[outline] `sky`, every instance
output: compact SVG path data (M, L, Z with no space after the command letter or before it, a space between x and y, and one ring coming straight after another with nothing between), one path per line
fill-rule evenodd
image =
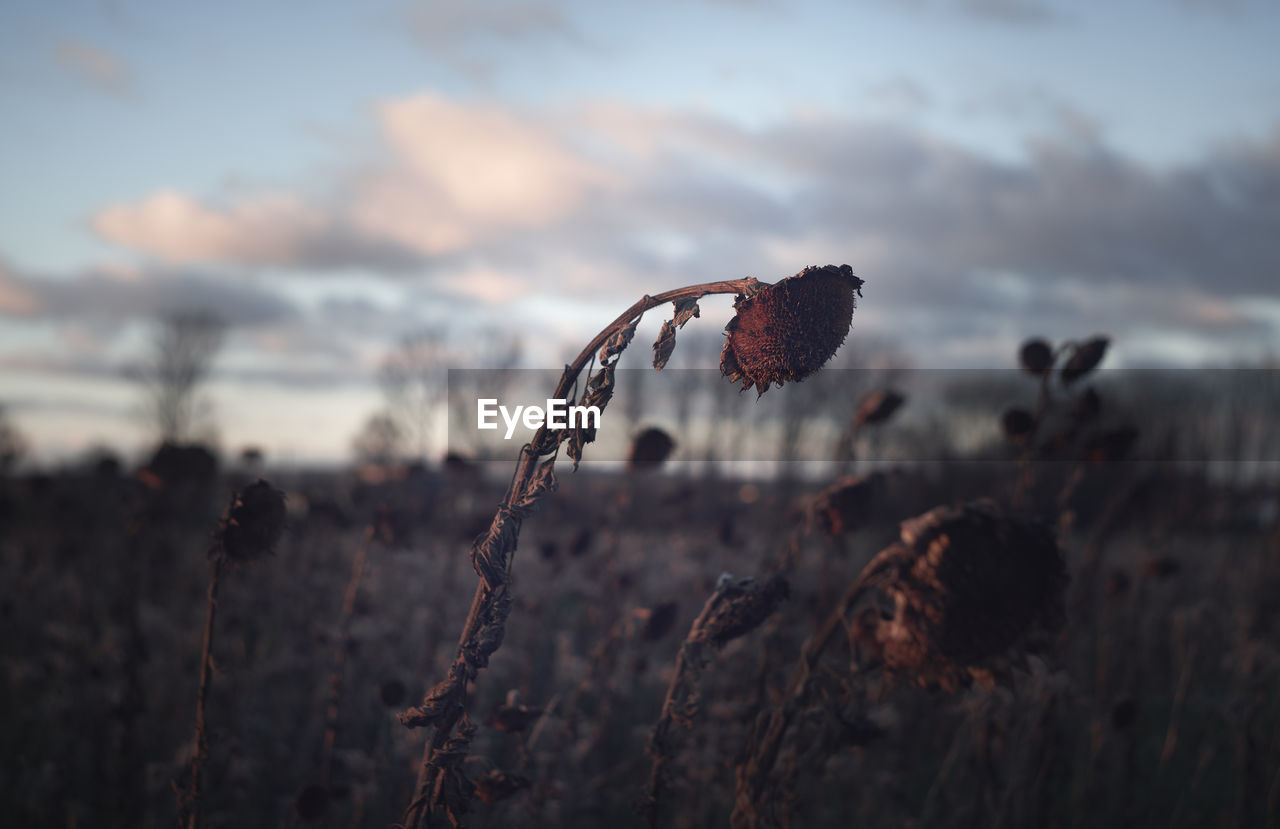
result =
M519 334L529 367L555 367L637 297L692 283L749 276L772 282L814 264L849 264L866 283L848 345L890 342L920 367L1008 367L1025 336L1114 338L1108 365L1242 365L1280 353L1280 5L1268 0L1132 0L1090 4L1035 0L725 0L630 2L303 2L198 4L7 0L0 20L0 403L40 457L67 457L101 444L132 451L150 438L130 369L146 357L158 317L187 309L217 313L229 326L209 389L223 447L258 445L280 460L340 460L380 398L378 366L407 334L445 329L460 368L497 337ZM730 315L728 301L705 300L702 326L715 331Z

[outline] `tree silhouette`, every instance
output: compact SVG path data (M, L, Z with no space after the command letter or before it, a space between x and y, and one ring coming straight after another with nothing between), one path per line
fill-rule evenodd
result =
M134 373L143 386L145 414L162 442L181 443L192 440L208 425L209 405L199 394L201 384L207 379L224 337L225 325L220 318L205 312L175 312L162 317L154 337L150 356Z

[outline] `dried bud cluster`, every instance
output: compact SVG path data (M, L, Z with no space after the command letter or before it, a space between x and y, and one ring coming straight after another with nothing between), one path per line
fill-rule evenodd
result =
M877 589L894 603L891 618L862 619L857 638L873 637L870 643L883 659L886 671L908 677L921 684L955 688L971 669L1023 642L1035 630L1056 630L1064 620L1063 596L1067 579L1062 555L1048 526L1007 515L991 501L978 501L963 505L940 507L902 524L899 542L881 552L864 571L867 586Z
M1028 339L1019 349L1018 358L1021 369L1041 379L1040 399L1035 411L1020 407L1009 407L1001 416L1001 430L1010 442L1023 445L1030 456L1057 457L1072 454L1078 459L1098 463L1118 461L1126 458L1139 440L1139 432L1133 425L1104 426L1104 400L1095 388L1088 386L1076 390L1075 384L1098 367L1107 353L1110 338L1098 335L1086 340L1067 342L1056 349L1043 338ZM1056 370L1063 397L1054 397L1050 384Z
M786 579L780 575L776 575L764 583L748 578L737 581L725 580L717 589L718 603L700 619L700 627L690 634L691 638L696 634L716 647L721 647L731 641L749 633L765 621L789 595L789 585Z
M1074 382L1097 367L1101 362L1106 353L1109 343L1109 338L1102 336L1098 336L1076 345L1071 356L1061 370L1061 378L1063 383L1068 385Z
M860 425L882 423L892 417L905 401L905 397L894 389L880 389L868 393L860 401L855 412L855 422Z
M852 316L863 281L854 275L849 265L810 266L797 274L765 287L749 296L740 296L735 303L736 314L726 327L727 337L721 356L721 373L734 382L742 381L744 389L754 386L761 395L773 385L805 379L824 365L844 341L850 329Z
M873 502L884 483L882 473L873 473L865 476L842 478L816 496L812 508L813 522L828 535L834 538L848 532L852 532L866 526L873 517L872 512Z
M653 471L659 468L667 460L675 446L675 440L662 429L651 427L641 431L633 438L628 459L628 469L633 472Z
M234 495L216 533L217 544L213 553L234 564L246 564L271 554L285 527L286 510L284 493L261 479L245 487Z
M1023 343L1019 351L1019 363L1023 370L1035 376L1042 376L1052 368L1053 360L1053 350L1048 342L1040 338L1033 338Z

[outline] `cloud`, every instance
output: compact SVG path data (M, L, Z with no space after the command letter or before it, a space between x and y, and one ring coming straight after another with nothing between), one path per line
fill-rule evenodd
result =
M588 47L588 41L557 4L545 2L491 2L484 0L462 3L446 3L421 0L412 4L405 13L409 31L426 54L453 67L474 80L489 81L495 73L498 62L495 49L508 54L515 49L528 51L557 46Z
M457 251L484 237L512 229L539 228L552 224L581 205L591 192L609 187L615 180L608 171L572 149L554 128L492 106L460 104L434 95L420 95L383 104L377 111L378 124L397 162L390 168L367 175L358 183L353 221L366 235L389 240L427 255Z
M409 270L512 230L538 229L553 224L580 207L591 194L617 186L617 179L609 170L572 148L556 127L491 106L462 104L428 94L388 102L377 108L376 119L390 159L351 170L340 197L328 200L272 192L226 206L211 206L179 192L159 191L139 202L105 207L92 218L93 229L103 238L175 264L209 263L287 266L323 270L365 266L381 271Z
M293 318L298 313L294 305L279 294L231 277L199 272L156 270L140 272L116 271L99 267L66 277L40 277L23 274L0 263L0 315L42 321L76 321L113 326L136 320L150 320L175 311L198 310L214 314L233 326L264 326ZM21 301L13 304L3 300L16 295Z
M99 91L120 98L130 97L135 91L133 72L120 57L101 47L82 41L68 39L58 44L54 54L58 63L82 81Z
M1108 325L1219 333L1226 318L1231 338L1264 337L1266 325L1222 311L1243 296L1277 296L1273 265L1280 260L1280 129L1262 138L1224 143L1183 164L1154 168L1108 147L1086 112L1058 121L1055 134L1029 141L1021 161L998 160L908 127L823 115L752 129L703 113L589 104L538 114L424 95L387 102L374 111L387 151L379 159L355 159L327 201L280 193L216 209L174 192L102 211L94 224L104 235L170 261L273 265L313 273L338 263L397 276L413 262L422 278L414 287L441 302L494 307L524 296L610 302L660 287L748 274L774 280L812 263L849 262L868 282L868 321L910 320L912 337L945 351L947 335L976 337L978 327L1059 325L1064 336ZM12 287L7 304L20 306L24 294Z
M220 263L242 265L285 265L333 270L359 264L393 271L420 263L419 257L388 240L367 237L344 223L339 216L289 195L268 194L224 208L210 207L178 192L160 191L138 203L109 206L92 217L93 228L105 239L147 253L171 264Z
M941 8L978 19L1005 24L1038 24L1056 21L1059 16L1051 5L1041 0L890 0L901 6L926 9Z
M25 284L25 280L3 262L0 262L0 316L17 317L33 317L40 312L42 305L37 295Z

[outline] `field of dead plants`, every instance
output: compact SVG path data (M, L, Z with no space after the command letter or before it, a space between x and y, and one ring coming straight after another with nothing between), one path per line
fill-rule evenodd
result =
M673 441L638 437L626 469L590 464L592 433L536 437L506 464L463 461L312 474L216 463L199 447L165 447L137 470L113 461L4 479L0 493L0 616L4 621L0 793L8 826L421 826L527 827L1280 826L1280 547L1274 479L1217 475L1209 464L1133 459L1138 427L1090 425L1106 402L1086 384L1107 346L1098 338L1059 349L1031 341L1018 356L1029 386L1022 400L988 400L1005 443L919 463L830 463L826 475L747 476L711 462L661 468ZM724 373L784 396L835 351L828 342L785 378L765 372L750 339L777 335L751 311L793 298L760 292L740 303ZM630 339L625 319L587 350L582 399L609 402L617 357ZM846 402L851 457L867 442L858 429L891 424L903 395L881 390ZM695 315L697 292L673 299L675 324ZM580 392L566 370L565 398Z

